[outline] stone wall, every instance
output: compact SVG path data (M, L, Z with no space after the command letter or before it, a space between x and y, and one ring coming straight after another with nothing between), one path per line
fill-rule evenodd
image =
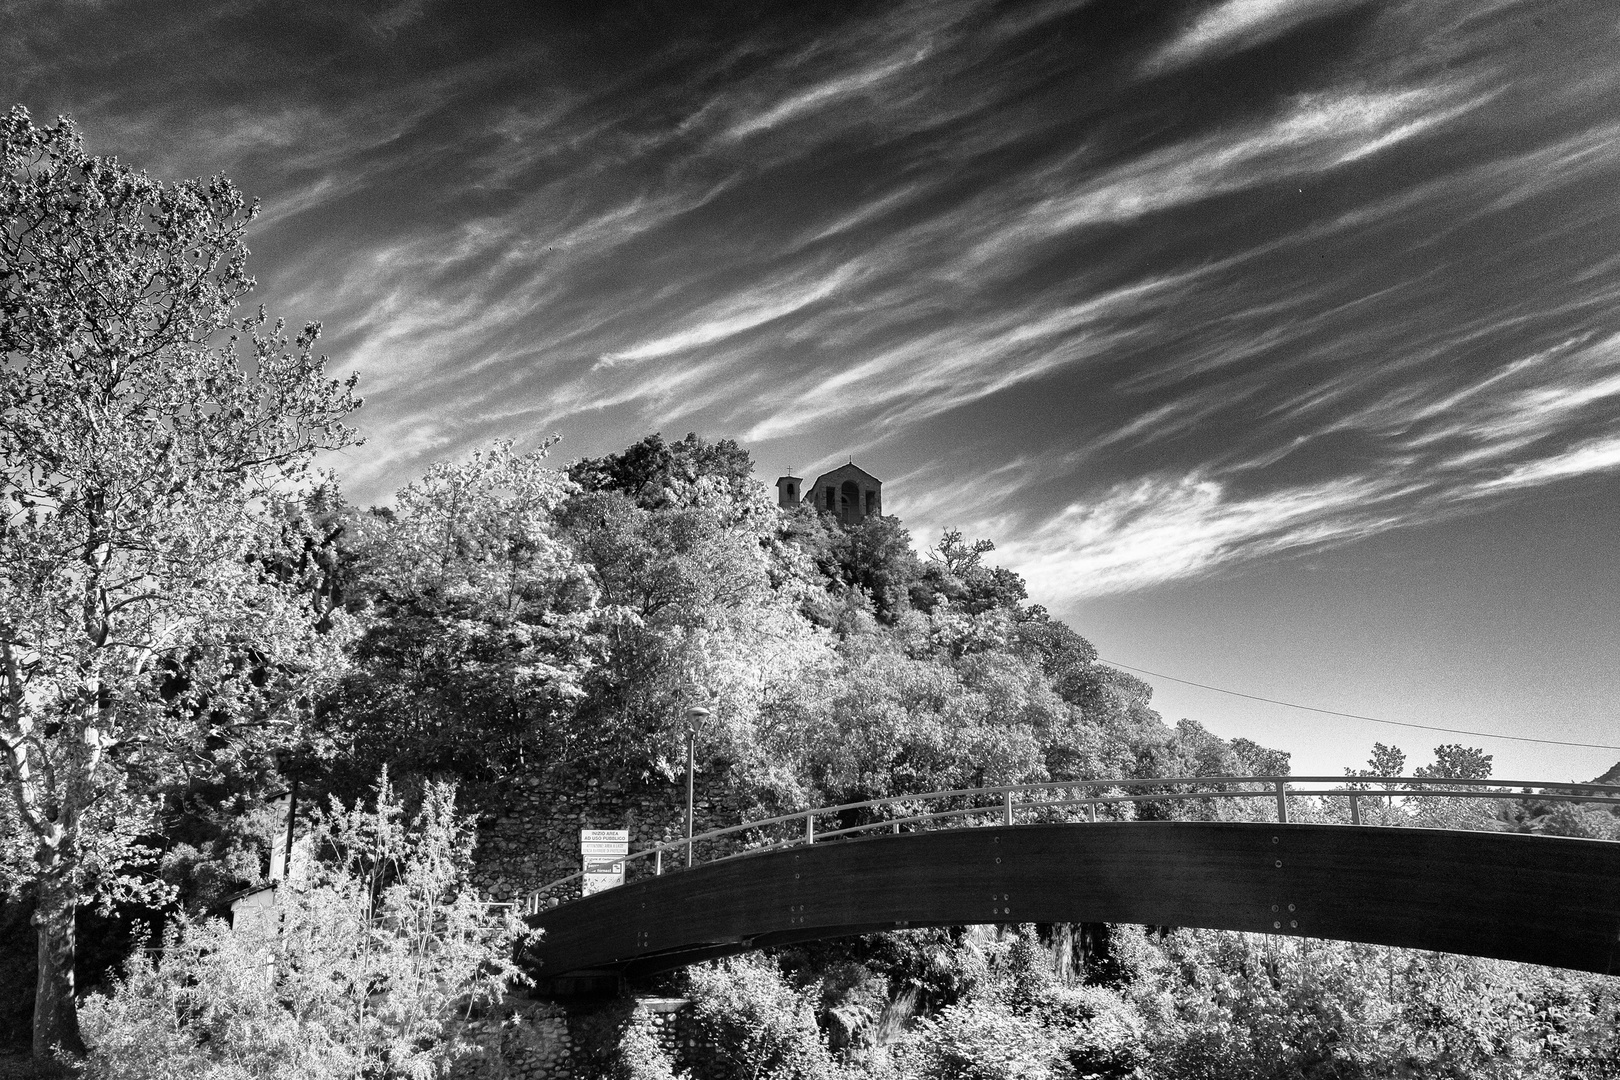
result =
M685 780L633 787L583 773L560 771L529 779L475 807L480 819L472 882L489 899L506 902L521 900L544 884L580 871L579 833L581 829L629 829L631 853L680 840L684 836ZM483 1019L469 1022L469 1033L481 1050L460 1063L455 1075L466 1080L599 1080L615 1052L626 1025L637 1006L647 1011L658 1044L678 1066L697 1078L714 1073L713 1049L706 1044L685 999L625 996L593 1008L515 997ZM699 776L695 788L695 831L699 833L767 815L752 795L730 782L728 776ZM652 857L628 864L627 881L653 874ZM557 891L556 899L578 896L578 881ZM685 858L680 848L665 854L673 863ZM699 858L716 853L700 848Z
M483 1017L466 1023L465 1034L477 1046L477 1051L458 1062L453 1074L460 1080L575 1080L571 1035L566 1010L553 1003L523 999L510 999L507 1003Z
M644 1012L657 1045L677 1067L698 1078L714 1073L718 1065L713 1047L702 1037L687 999L649 996L622 997L593 1008L567 1008L551 1002L514 998L481 1019L466 1022L465 1031L476 1046L475 1052L460 1060L453 1072L457 1080L599 1080L610 1068L625 1028L637 1010Z
M696 1059L699 1041L691 1027L692 1008L686 998L642 997L637 999L637 1006L650 1014L652 1027L659 1046L678 1064Z
M475 855L474 884L488 898L506 903L520 898L547 883L580 871L579 833L581 829L629 829L631 853L678 840L684 835L685 781L631 788L583 774L558 771L543 778L530 778L513 787L498 801L479 806L479 836ZM696 832L733 825L759 814L751 797L722 778L700 776L696 789ZM633 861L627 867L627 881L653 873L652 857ZM563 900L579 894L577 881L558 895ZM672 851L665 858L681 858Z

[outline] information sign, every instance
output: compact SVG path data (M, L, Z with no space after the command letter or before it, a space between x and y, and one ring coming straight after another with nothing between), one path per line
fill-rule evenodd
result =
M581 829L581 851L584 871L581 895L587 896L625 883L624 858L629 852L629 830L595 829Z
M581 896L588 896L623 884L623 874L586 874L583 879L581 892Z

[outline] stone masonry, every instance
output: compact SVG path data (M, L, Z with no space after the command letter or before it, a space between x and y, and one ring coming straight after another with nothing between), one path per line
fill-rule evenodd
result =
M631 788L582 773L558 771L543 778L530 778L515 786L500 803L481 806L473 882L486 897L502 902L516 901L546 883L581 871L579 836L580 829L629 829L631 853L678 840L684 835L685 781ZM696 832L737 824L758 812L751 798L721 778L699 776L695 802ZM627 881L652 874L654 862L650 856L627 864ZM560 900L578 895L576 881ZM671 851L665 859L682 857Z
M640 996L629 1000L621 999L594 1009L567 1009L555 1003L514 998L481 1019L466 1022L464 1034L475 1044L475 1051L459 1061L452 1074L459 1080L599 1080L604 1063L612 1058L617 1041L633 1010L645 1011L657 1043L668 1057L695 1078L711 1074L718 1063L713 1049L696 1028L689 1002L681 998Z
M499 902L520 901L542 885L581 871L580 829L629 829L631 853L680 840L684 836L685 776L674 782L631 786L579 772L556 770L545 776L526 779L496 799L478 805L479 831L472 881L484 896ZM486 1017L468 1022L468 1033L480 1050L462 1061L454 1072L463 1080L595 1080L634 1007L646 1010L660 1046L680 1066L699 1078L711 1072L713 1049L706 1044L685 999L640 996L594 1007L574 1007L522 997L520 991ZM698 776L696 785L695 828L697 834L760 816L756 799L721 776ZM627 865L627 881L653 874L653 858L647 857ZM556 891L556 900L577 897L578 881ZM666 853L666 870L685 858L680 849Z

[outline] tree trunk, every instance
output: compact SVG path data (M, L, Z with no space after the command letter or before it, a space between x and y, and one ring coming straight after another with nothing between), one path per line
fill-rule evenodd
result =
M49 1059L57 1048L81 1055L85 1049L79 1027L75 999L76 907L71 890L51 875L41 881L40 895L33 917L38 939L38 962L32 1048L34 1059Z

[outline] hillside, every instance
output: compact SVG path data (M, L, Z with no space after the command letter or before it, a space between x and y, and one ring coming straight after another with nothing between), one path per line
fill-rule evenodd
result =
M351 667L323 722L351 751L329 783L365 783L374 773L453 775L471 792L495 801L559 770L618 786L666 790L683 765L686 708L710 710L696 737L700 772L747 792L759 810L773 811L946 788L1064 779L1287 772L1287 755L1244 740L1222 741L1189 720L1170 726L1150 707L1151 687L1101 662L1089 641L1030 601L1021 577L988 561L995 544L947 532L921 556L899 518L876 515L849 526L805 504L781 508L752 477L748 453L730 440L712 444L694 435L674 444L653 436L618 454L552 472L539 457L496 448L468 464L439 466L403 492L391 513L337 513L343 604L362 630Z
M941 789L1054 780L1286 774L1287 754L1157 714L1146 683L1102 663L1086 638L1032 602L1019 575L993 564L994 542L947 532L920 554L899 518L875 514L850 524L804 504L781 507L752 478L748 453L734 443L649 438L618 454L561 469L498 444L466 462L436 464L385 510L351 508L329 488L279 510L277 543L262 558L329 633L334 653L302 739L264 757L222 757L213 774L164 787L165 830L142 873L173 891L170 903L121 902L86 924L80 986L106 988L109 970L178 912L221 913L223 898L258 879L283 828L264 808L264 795L296 779L304 817L333 795L352 804L386 773L403 793L451 780L480 823L472 880L505 901L576 867L578 827L630 827L638 844L680 829L687 708L710 710L694 734L700 826L815 806ZM613 1005L575 1047L600 1075L733 1080L724 1062L752 1062L750 1075L821 1080L1299 1077L1511 1075L1544 1078L1611 1075L1620 1023L1620 981L1359 945L1172 928L1079 924L933 928L814 943L692 968L630 989L691 1000L688 1041L659 1045L633 1022L630 997ZM1536 800L1454 806L1422 801L1362 809L1368 824L1486 828L1614 838L1615 815ZM1489 773L1489 756L1453 745L1436 752ZM1178 814L1270 813L1269 807L1181 806ZM1348 809L1324 802L1315 820L1347 820ZM28 1002L7 1002L21 1032ZM714 1051L700 1061L680 1056L693 1044Z
M619 454L571 466L566 487L532 461L495 455L474 466L444 468L401 498L397 515L356 522L354 565L387 567L424 548L397 537L464 536L453 555L380 581L357 574L347 602L369 625L337 724L371 769L457 768L470 791L503 807L489 835L502 853L520 848L525 806L543 817L560 866L575 860L570 827L591 806L630 806L638 843L648 814L675 825L686 706L712 710L696 738L700 792L724 818L936 789L1042 780L1287 773L1287 755L1244 739L1220 740L1189 719L1169 725L1151 706L1151 687L1100 662L1087 639L1032 602L1019 576L993 564L994 542L946 532L920 555L900 519L881 515L850 525L806 505L779 508L751 479L747 453L735 444L651 437ZM1510 1058L1512 1076L1578 1076L1580 1062L1612 1061L1617 987L1497 963L1338 943L1103 925L936 928L807 945L691 969L637 989L694 998L703 1039L767 1076L869 1078L1471 1076ZM1369 821L1603 835L1614 816L1535 804L1502 821L1484 804L1369 809ZM1537 1048L1509 998L1592 1032L1576 1057ZM513 572L500 568L518 537L536 555ZM1488 775L1489 756L1451 746L1441 755L1466 756ZM698 1064L640 1048L658 1068ZM613 796L576 800L582 776ZM609 1041L595 1051L607 1062L630 1052ZM442 640L466 641L461 651L432 652ZM548 682L518 675L549 664ZM515 614L502 593L527 598ZM515 636L514 624L548 630Z

